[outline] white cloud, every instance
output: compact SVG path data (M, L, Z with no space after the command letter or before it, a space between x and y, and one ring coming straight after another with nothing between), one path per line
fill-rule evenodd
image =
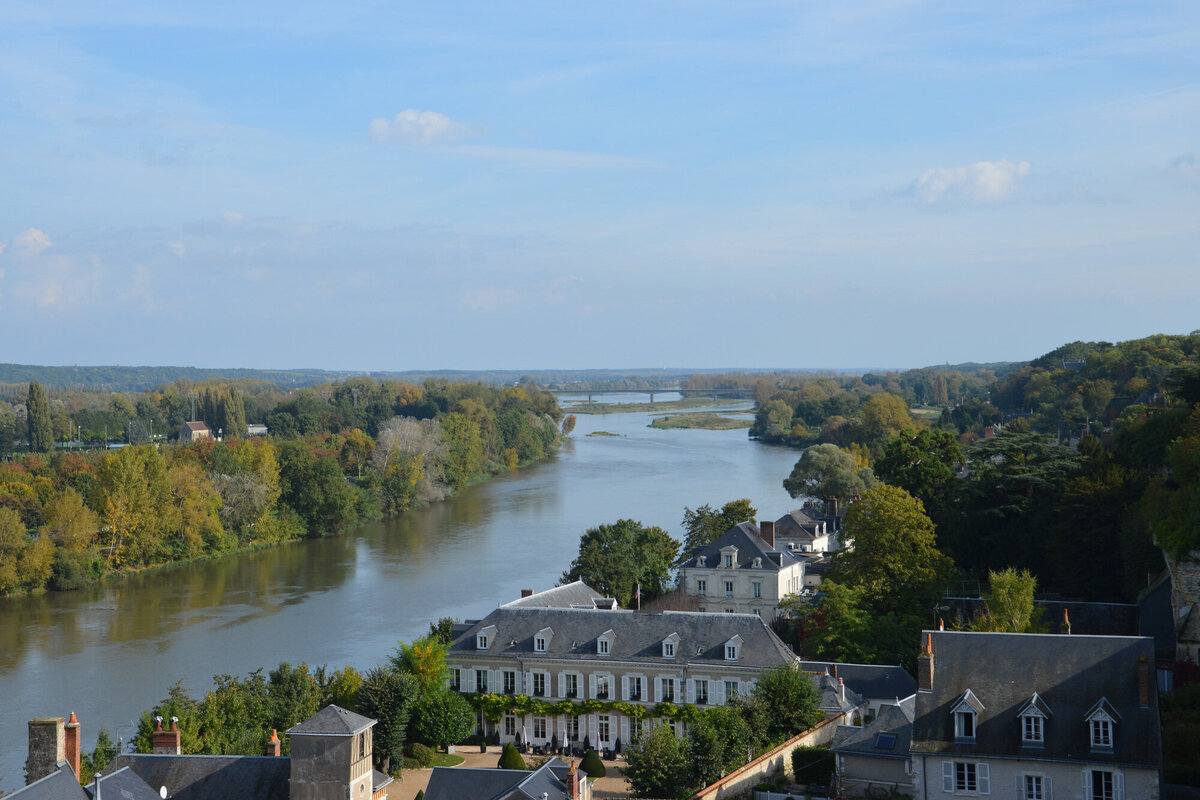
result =
M392 120L377 118L371 121L368 128L372 140L381 143L396 142L408 145L429 145L452 141L480 134L482 129L470 124L453 120L438 112L409 109L396 114Z
M180 242L168 242L167 246L176 257L183 258L186 253L186 249L184 244Z
M40 229L30 228L18 234L14 239L14 245L28 254L33 255L40 253L54 244L48 235Z
M916 180L913 189L918 198L929 204L950 200L966 200L972 202L984 202L1001 200L1013 193L1017 186L1030 172L1031 166L1027 161L1015 163L1002 159L994 162L983 161L964 166L948 168L936 168L927 170Z

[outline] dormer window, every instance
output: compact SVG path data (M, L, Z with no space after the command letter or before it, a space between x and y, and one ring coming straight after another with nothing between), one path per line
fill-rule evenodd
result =
M725 660L730 661L737 661L739 656L740 646L743 641L740 636L736 635L725 643Z
M677 633L673 633L662 641L662 654L664 658L674 658L676 653L677 646L680 638Z
M1109 751L1113 750L1115 724L1121 717L1105 697L1096 703L1085 717L1085 721L1089 724L1091 748L1094 751Z
M497 630L496 625L489 625L477 631L477 649L482 650L487 650L495 637Z
M722 561L724 569L734 569L737 565L737 548L733 546L728 546L721 549L722 555Z
M726 554L724 557L724 568L733 568L733 554Z
M553 636L554 632L549 626L538 631L534 637L534 651L538 653L546 653L548 644Z
M762 568L762 561L761 557L757 557L753 559L753 568L758 569Z
M535 638L535 642L534 646L535 652L540 652L544 653L546 649L546 642L545 638L539 636Z
M1044 745L1045 739L1045 725L1051 710L1043 699L1035 692L1019 711L1018 716L1020 721L1022 745L1026 747L1040 747Z
M701 555L697 559L697 567L706 567L706 556Z
M976 738L976 730L979 715L983 712L984 706L969 688L958 700L951 709L955 726L955 739L959 741L974 742Z
M611 645L615 633L610 629L601 634L597 639L597 654L602 655L607 655L610 653Z

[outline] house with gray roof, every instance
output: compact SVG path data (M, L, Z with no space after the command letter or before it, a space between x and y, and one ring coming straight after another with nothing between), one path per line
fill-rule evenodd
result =
M602 593L580 580L538 592L523 588L521 597L503 605L507 607L579 608L603 608L612 609L618 606L616 599L603 597Z
M435 767L425 790L424 800L592 800L591 783L586 774L582 774L573 763L569 766L558 758L552 758L539 768L531 771L499 769Z
M451 687L466 693L521 694L551 702L567 699L579 702L590 699L636 703L648 708L660 702L706 706L720 704L750 691L763 670L797 663L797 658L758 615L746 614L711 614L673 611L643 612L601 609L501 606L458 632L447 653ZM501 742L520 740L538 746L556 742L576 745L586 738L598 749L614 749L618 739L625 744L641 732L642 719L598 711L580 716L504 714L498 728Z
M681 591L698 599L701 611L756 614L769 622L779 615L779 602L789 595L798 595L804 590L805 562L817 556L800 549L800 540L785 541L776 537L776 523L765 521L758 525L752 522L744 522L732 527L709 545L696 549L678 564L678 585Z
M876 796L889 791L912 795L913 788L909 762L915 700L910 699L901 703L882 706L874 720L862 727L839 725L831 743L831 750L835 756L838 796L849 798Z
M876 715L884 705L897 705L901 700L911 697L917 690L916 679L903 668L897 665L871 665L808 661L801 661L801 668L807 672L830 675L834 679L842 679L849 690L863 698L868 717Z
M914 793L930 799L993 794L1030 800L1048 800L1053 797L1089 800L1158 800L1161 758L1158 700L1153 674L1154 641L1147 637L927 631L922 636L911 753Z

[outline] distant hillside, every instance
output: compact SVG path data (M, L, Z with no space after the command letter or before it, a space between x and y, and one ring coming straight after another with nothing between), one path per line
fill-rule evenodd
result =
M311 369L287 370L231 369L213 369L189 367L109 366L45 366L10 364L0 364L0 383L25 383L35 379L49 388L115 391L145 391L180 380L196 382L216 379L233 380L257 380L273 383L282 388L300 387L326 383L359 374L352 372L333 372Z

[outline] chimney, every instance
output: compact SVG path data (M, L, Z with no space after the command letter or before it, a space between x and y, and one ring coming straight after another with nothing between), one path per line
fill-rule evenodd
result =
M1142 708L1149 708L1149 673L1148 660L1144 652L1140 657L1138 663L1138 682L1139 704Z
M181 755L181 734L177 726L178 718L173 716L170 721L170 730L164 731L162 727L163 717L156 716L156 729L152 737L152 753L157 754L166 754Z
M266 748L266 755L269 756L277 757L281 756L281 744L276 729L272 729L271 737Z
M80 775L81 759L81 734L80 725L74 712L72 712L65 726L65 757L75 774L78 781Z
M775 544L774 521L762 521L759 524L761 538L766 542L769 547L774 548Z
M944 631L945 629L944 619L940 618L939 619L939 631Z
M918 690L923 691L932 691L932 686L934 670L934 662L932 650L932 635L929 631L925 633L926 638L917 662L917 668Z
M838 678L838 672L836 663L831 663L830 668L830 673L833 678Z
M840 697L842 702L845 702L846 698L846 692L844 682L842 678L838 678L838 688Z
M1071 625L1069 617L1068 609L1064 607L1063 612L1063 625L1062 623L1063 632L1066 636L1071 634Z
M521 589L521 598L526 598L531 596L535 593L533 589Z
M575 761L573 760L570 765L567 781L568 796L573 800L579 800L579 779Z
M838 516L838 499L835 497L829 497L826 501L826 512L832 516Z
M57 764L65 759L65 737L64 718L58 717L32 719L28 723L28 755L25 768L27 784L32 783L53 773L57 768Z

